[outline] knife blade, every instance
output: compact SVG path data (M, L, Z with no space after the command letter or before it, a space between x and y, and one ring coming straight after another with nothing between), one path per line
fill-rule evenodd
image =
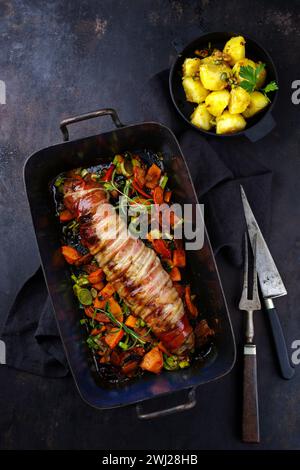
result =
M267 314L269 318L275 346L282 376L286 379L290 379L294 376L295 370L291 365L285 340L279 318L272 299L286 295L287 291L284 285L273 258L269 250L252 210L244 190L241 185L241 194L245 217L250 241L253 251L256 238L256 265L261 291L264 301Z

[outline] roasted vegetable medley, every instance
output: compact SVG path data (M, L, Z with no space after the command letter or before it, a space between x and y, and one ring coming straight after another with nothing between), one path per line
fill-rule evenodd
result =
M108 243L100 250L91 231L92 223L104 197L108 200L119 215L124 209L122 201L127 202L130 207L143 207L149 216L149 227L151 217L149 209L165 203L168 208L172 200L172 189L168 184L168 176L163 169L162 156L152 154L151 162L147 163L143 153L134 154L128 152L121 155L116 155L112 163L88 168L80 168L58 175L52 186L62 233L62 253L70 268L70 276L74 293L78 300L81 314L80 322L87 330L86 342L96 360L99 372L110 382L115 384L141 375L145 372L159 374L163 369L173 371L189 367L195 357L203 358L211 344L214 333L201 313L196 296L192 293L187 274L184 244L182 240L174 239L174 227L181 222L170 209L169 213L171 230L167 237L163 237L160 229L148 233L145 241L126 239L126 246L123 252L115 250L113 257L110 252L114 245ZM124 276L125 265L128 272L134 267L127 262L133 242L132 260L141 251L140 272L135 279ZM163 322L164 310L159 306L160 296L164 302L169 295L175 310L168 313L169 317ZM145 301L136 294L141 286L145 286ZM177 315L181 308L183 317L173 321L172 315ZM128 224L134 227L135 216L128 218ZM153 263L146 266L151 257ZM172 319L173 327L168 324Z
M231 134L243 130L247 124L247 120L267 107L270 103L269 93L278 89L276 82L272 81L266 85L267 74L266 65L261 62L256 63L251 59L246 57L246 42L243 36L236 36L228 40L222 51L208 45L207 49L195 51L195 56L184 60L182 83L187 101L198 104L189 118L192 124L206 131L216 130L216 134Z

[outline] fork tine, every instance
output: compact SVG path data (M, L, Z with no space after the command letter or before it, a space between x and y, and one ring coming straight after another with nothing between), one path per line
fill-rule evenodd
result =
M244 309L244 305L247 301L248 295L248 243L247 234L245 231L245 235L244 239L245 243L244 256L244 271L243 288L239 306L240 309Z
M245 251L244 270L244 288L246 296L247 299L248 297L248 258L248 242L247 233L245 232Z
M260 308L260 300L258 290L258 280L256 264L257 254L257 235L255 235L253 241L253 254L254 258L253 265L253 280L252 299L253 301L257 302L257 305L259 305L259 310Z

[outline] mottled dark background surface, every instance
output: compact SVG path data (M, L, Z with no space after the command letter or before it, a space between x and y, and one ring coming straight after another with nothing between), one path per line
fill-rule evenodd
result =
M170 65L175 57L172 40L178 37L188 40L205 30L230 30L247 34L256 38L271 52L280 73L280 94L275 113L278 126L271 134L255 144L245 143L245 149L274 171L272 209L272 234L269 240L270 247L285 281L290 295L277 300L277 304L289 347L294 339L300 339L299 287L300 236L299 232L300 208L299 107L291 103L291 81L300 78L299 62L300 10L298 1L236 0L169 1L157 0L54 1L50 2L14 0L0 0L0 78L7 84L7 104L0 107L0 327L20 285L36 268L39 262L22 180L22 168L25 158L32 152L61 140L58 124L63 117L108 106L116 108L125 123L149 119L142 103L147 81L156 73ZM52 380L36 377L0 366L0 447L11 449L46 448L139 449L242 449L247 447L240 442L240 373L238 364L233 373L218 382L203 387L197 391L198 405L192 411L148 422L138 422L134 407L118 410L99 412L89 407L81 401L71 378ZM268 326L262 314L256 315L262 444L251 448L280 449L300 448L300 387L299 368L293 381L285 382L278 376L271 345ZM218 262L237 337L241 338L242 316L236 307L241 285L241 274L219 256ZM98 132L99 126L110 128L110 121L74 126L70 134L80 136Z

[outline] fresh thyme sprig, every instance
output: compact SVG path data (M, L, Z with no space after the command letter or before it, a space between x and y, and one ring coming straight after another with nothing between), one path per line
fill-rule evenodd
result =
M96 309L98 310L106 314L106 315L111 321L111 322L115 324L121 328L130 336L134 339L134 341L141 343L142 345L146 344L147 341L143 340L139 335L130 328L125 325L124 323L119 321L112 313L109 308L108 302L105 307L105 310L98 308Z
M101 181L99 182L104 183L104 188L109 191L115 190L116 191L124 197L134 205L140 207L142 211L148 210L148 208L152 206L152 204L147 206L143 204L136 203L133 199L128 196L124 190L124 192L119 189L116 185L114 181L115 174L116 170L114 170L111 181L109 182L105 182ZM129 191L130 186L132 182L131 180L127 180L125 184L126 189Z

